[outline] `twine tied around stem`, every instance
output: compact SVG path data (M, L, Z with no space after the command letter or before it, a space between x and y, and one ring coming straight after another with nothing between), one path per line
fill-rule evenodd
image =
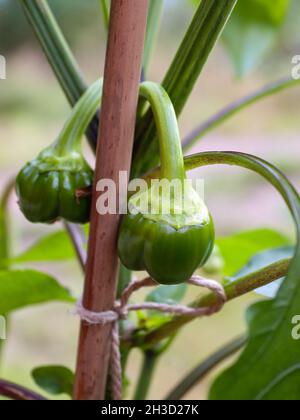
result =
M149 277L139 281L134 281L130 283L121 296L120 300L116 301L113 310L98 313L88 310L83 307L81 300L78 302L74 311L74 314L79 316L81 320L90 325L100 325L113 324L112 331L111 346L110 370L112 393L113 400L122 400L122 375L120 347L119 325L118 321L127 319L129 312L141 310L153 310L173 315L182 315L194 318L213 315L222 309L227 300L226 294L222 285L215 281L207 279L197 276L193 276L188 282L189 284L207 289L215 293L217 300L216 304L210 307L193 308L182 305L172 305L148 302L137 304L129 304L129 299L133 293L145 287L154 287L158 285L156 281Z

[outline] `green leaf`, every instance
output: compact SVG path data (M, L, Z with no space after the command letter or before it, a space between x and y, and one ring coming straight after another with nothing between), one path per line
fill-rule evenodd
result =
M237 275L230 278L229 281L232 282L236 281L238 278L246 276L256 272L265 267L281 260L291 259L293 256L295 251L294 247L288 246L284 247L273 249L256 254L248 263L246 266L242 268ZM268 285L260 288L255 291L259 294L268 297L273 298L275 297L284 279L281 279Z
M28 262L51 261L59 261L71 259L75 258L75 254L73 246L71 242L67 233L63 231L59 231L48 235L39 240L32 246L24 252L18 256L12 259L11 263L24 263Z
M283 23L286 16L289 4L289 0L248 0L246 1L239 1L230 21L223 34L223 39L226 47L233 61L237 76L242 77L254 69L262 61L265 56L273 47L278 35L280 27Z
M75 378L74 373L69 369L65 367L61 366L44 366L36 368L32 372L32 376L36 384L42 389L48 393L52 395L58 395L65 394L72 397L73 390L73 386Z
M288 273L276 299L265 303L257 308L262 309L250 322L249 343L240 360L239 369L235 366L232 370L230 380L219 383L217 387L212 390L212 397L216 399L244 399L260 399L263 391L268 390L274 383L278 384L279 380L298 369L299 363L299 343L295 339L299 333L299 325L295 325L300 305L300 198L298 192L278 168L264 160L248 154L237 152L203 152L184 158L185 167L187 171L205 166L220 165L236 166L250 170L258 174L278 191L289 209L294 220L297 234L297 245L295 249L295 254L292 260L282 261L252 276L241 279L243 286L239 281L226 286L226 293L230 300L242 295L247 291L252 290L260 284L265 284L285 273L288 265ZM157 340L177 331L185 322L184 318L179 317L150 332L144 339L145 346L153 343ZM293 391L292 395L299 393L299 381L289 384ZM159 175L159 171L155 171L148 175L148 179ZM196 304L206 304L209 302L199 300ZM290 348L286 353L286 344Z
M68 290L64 288L52 277L46 274L37 271L29 270L15 271L0 271L0 314L7 314L12 311L31 305L44 303L52 301L70 302L71 303L75 301Z
M245 266L252 257L259 252L262 251L286 245L290 245L290 240L280 233L270 229L261 229L257 230L254 230L238 233L234 235L217 239L216 243L220 250L225 262L224 273L225 276L232 276L238 272L243 266Z
M179 303L184 297L186 293L187 289L187 285L185 284L179 284L181 285L165 286L160 286L156 288L150 293L147 295L146 300L148 302L160 303L172 305Z
M279 24L280 25L285 17L289 6L290 0L252 0L254 4L257 4L257 7L261 7L262 12L267 20L275 24Z
M300 387L299 341L292 337L294 315L299 314L300 300L300 290L299 286L286 281L281 288L275 300L260 302L250 307L247 316L251 338L248 345L238 361L218 378L213 385L210 394L210 399L215 400L300 400Z
M283 174L273 165L257 157L237 152L206 152L185 158L186 169L217 164L236 165L256 172L273 185L285 201L294 219L297 235L297 243L294 256L289 266L288 274L275 299L259 303L251 307L248 318L249 329L248 333L249 341L239 360L216 381L211 389L210 398L214 400L249 400L300 399L300 392L299 385L300 381L299 342L298 338L299 330L298 319L300 304L300 198L297 191Z

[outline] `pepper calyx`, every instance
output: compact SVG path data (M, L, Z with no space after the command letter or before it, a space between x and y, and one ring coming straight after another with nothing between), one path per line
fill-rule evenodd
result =
M66 171L72 173L77 173L81 171L89 169L91 170L89 166L81 152L74 150L67 153L61 155L56 152L55 145L52 145L46 149L41 152L36 159L31 162L32 165L36 166L40 173L44 173L54 171L59 172Z
M155 183L145 191L138 192L131 197L128 204L129 213L134 215L141 214L144 218L155 222L167 224L177 230L190 226L195 226L206 225L210 223L210 214L204 202L196 190L187 181L182 188L177 184L179 190L168 189L167 191L162 190L161 182Z

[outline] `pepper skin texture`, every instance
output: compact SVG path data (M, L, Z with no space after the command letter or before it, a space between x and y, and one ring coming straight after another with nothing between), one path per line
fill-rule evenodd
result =
M83 136L101 101L103 80L99 79L90 86L75 105L56 141L40 153L37 158L26 164L19 174L16 181L16 190L20 208L26 218L33 223L43 223L50 224L61 219L77 224L84 224L89 222L91 206L91 191L94 177L94 173L84 158L81 148L81 143Z
M151 277L159 283L168 285L179 284L188 280L198 268L204 265L213 251L215 238L213 221L204 203L195 191L190 187L183 201L186 205L185 209L181 208L181 200L173 200L171 205L172 211L164 214L161 207L164 202L164 197L156 186L144 192L133 195L129 201L129 212L122 220L119 233L118 250L120 259L127 269L134 271L147 271ZM158 205L158 212L154 214L142 211L143 206L143 200L148 204L154 203ZM174 208L179 209L179 214L175 214Z
M41 153L35 160L26 165L19 174L16 181L16 189L20 208L27 220L33 223L45 223L50 224L60 219L79 224L84 224L88 222L90 217L91 197L83 193L92 187L93 181L93 172L81 154L76 152L69 156L60 156L55 154L55 148L51 148Z
M123 264L129 269L135 271L145 270L153 278L159 283L168 285L179 284L188 280L193 274L198 267L204 265L213 250L214 242L214 230L212 218L208 224L197 226L187 226L178 230L166 223L161 223L148 220L140 214L138 215L126 215L122 222L118 245L120 258Z
M203 266L210 256L214 246L214 228L211 216L199 192L193 188L192 183L187 179L185 169L177 118L173 105L167 93L162 86L151 82L143 82L140 87L140 94L150 103L156 125L160 149L160 156L161 164L159 177L150 181L129 199L128 206L129 213L122 220L119 232L118 253L121 261L126 268L133 271L147 271L156 282L167 285L175 285L188 281L199 267Z

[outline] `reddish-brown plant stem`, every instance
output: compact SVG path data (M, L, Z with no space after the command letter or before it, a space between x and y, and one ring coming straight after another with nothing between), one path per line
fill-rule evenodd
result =
M112 0L111 15L104 78L104 85L96 164L96 181L94 188L91 221L91 225L83 302L84 307L89 310L98 312L110 310L113 306L116 293L116 282L118 267L117 244L117 238L120 215L99 215L96 210L96 203L100 195L96 190L96 182L103 179L111 179L118 187L120 170L130 172L139 85L148 7L148 0ZM92 326L82 323L79 344L74 396L75 400L104 400L106 386L111 344L111 326Z
M32 391L25 388L21 386L4 380L0 380L0 394L1 396L9 398L13 400L24 401L45 400L47 400L45 398L37 394Z

